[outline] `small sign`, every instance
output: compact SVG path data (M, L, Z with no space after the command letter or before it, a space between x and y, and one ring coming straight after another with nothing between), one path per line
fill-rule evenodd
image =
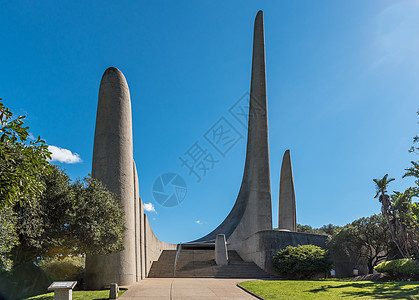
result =
M48 290L63 289L72 289L76 286L77 282L78 281L70 281L64 282L64 281L62 282L53 282L48 288Z

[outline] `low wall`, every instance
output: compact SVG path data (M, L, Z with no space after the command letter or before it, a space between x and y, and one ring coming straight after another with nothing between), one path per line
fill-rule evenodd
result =
M327 236L321 235L295 232L271 230L266 230L264 231L260 231L246 239L236 243L228 243L228 249L237 251L238 254L246 261L253 262L270 274L275 274L272 264L272 258L278 251L287 247L288 246L294 246L312 244L321 247L325 249Z
M152 230L150 225L146 214L144 214L144 220L145 236L144 234L145 242L145 266L147 277L148 275L153 261L157 261L160 255L163 250L177 250L177 244L173 244L167 243L161 241L157 238Z
M342 278L353 277L353 267L357 267L359 271L359 275L368 275L368 269L367 260L363 257L352 257L347 253L339 251L331 251L330 253L331 257L334 262L334 267L336 274L336 278Z

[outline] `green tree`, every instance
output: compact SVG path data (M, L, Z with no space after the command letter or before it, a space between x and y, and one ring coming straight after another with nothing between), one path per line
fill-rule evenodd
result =
M52 172L42 177L46 188L43 194L35 201L28 202L23 200L14 207L18 225L19 244L12 249L12 256L14 263L18 265L42 259L65 257L69 255L102 254L108 254L122 250L124 246L124 233L125 229L123 211L115 195L111 193L99 182L89 177L71 184L68 176L56 166L52 166Z
M392 178L388 178L388 174L385 174L382 179L373 179L376 185L376 194L374 198L379 198L379 202L382 204L381 211L387 222L387 225L393 240L402 256L405 257L408 255L408 250L407 252L406 246L398 242L397 234L397 230L395 227L395 220L396 218L390 196L387 193L388 184L396 179Z
M320 233L321 234L325 234L331 236L332 236L342 227L331 224L326 224L328 225L324 225L318 229Z
M403 192L394 191L391 195L387 195L387 189L388 183L394 180L394 178L388 179L388 173L381 179L374 179L377 192L375 198L379 196L379 200L382 205L381 210L387 221L387 225L391 234L393 240L402 256L406 258L410 258L413 251L417 256L419 253L419 228L418 215L419 211L418 207L418 203L413 202L413 199L418 196L419 192L418 188L419 180L419 164L416 162L412 162L413 167L405 169L407 171L402 178L412 176L416 178L415 182L417 186L408 188Z
M308 233L316 234L327 235L331 236L335 234L335 232L339 230L341 227L331 224L323 225L322 227L318 228L313 228L309 225L305 225L297 224L297 232Z
M18 236L16 230L16 218L11 207L6 207L0 210L0 270L4 269L5 270L10 270L12 266L12 260L10 256L10 252L13 248L13 247L17 245L18 241Z
M35 141L27 142L29 128L24 124L24 116L15 117L0 99L0 120L1 124L0 135L0 270L9 270L12 265L21 265L44 258L81 254L107 254L122 250L124 246L124 233L125 229L123 211L116 196L108 191L101 183L89 177L71 184L70 179L63 171L49 163L50 154L44 141L39 138Z
M419 196L419 162L412 161L412 167L405 169L407 171L402 177L416 177L415 182L416 186L407 188L404 192L394 191L392 195L387 195L387 186L394 178L388 179L388 173L381 179L374 179L377 192L375 198L379 197L379 201L383 204L381 210L387 221L388 227L391 233L393 240L402 256L406 258L410 258L412 251L417 257L419 254L419 203L413 202L414 198ZM417 134L413 139L413 146L408 150L419 155L419 148L414 145L419 141ZM419 111L416 112L419 116Z
M36 203L32 203L34 199L44 191L45 185L41 179L41 175L50 173L50 165L48 161L50 154L43 140L39 137L36 141L27 142L29 128L24 125L25 116L14 117L11 111L6 107L0 98L0 208L0 269L10 269L13 262L9 252L19 243L18 234L18 217L15 213L13 206L17 203L20 204L24 199L31 202L31 205L36 206Z
M393 249L393 246L390 233L388 229L386 220L382 214L378 214L356 220L340 229L328 242L328 247L334 252L342 252L348 257L359 264L364 260L367 262L369 273L372 273L376 265L385 260Z
M72 222L68 226L73 236L78 237L74 244L79 254L108 254L120 251L124 249L124 235L125 231L124 212L115 194L109 192L101 182L90 177L86 177L84 180L80 180L72 185L72 190L75 196L74 206L70 213L70 218ZM70 240L70 246L74 243Z
M308 233L314 233L314 229L309 225L305 225L297 224L297 232Z
M28 131L29 127L24 126L25 115L14 118L12 113L7 107L6 108L0 98L0 121L1 125L0 132L0 208L7 206L11 206L24 198L29 199L43 192L44 186L39 176L48 172L50 166L48 162L50 154L44 141L39 138L37 140L28 142Z

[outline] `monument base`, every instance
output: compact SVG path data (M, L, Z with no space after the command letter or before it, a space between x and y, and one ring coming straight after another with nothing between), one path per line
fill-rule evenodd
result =
M253 262L266 272L275 275L275 271L272 265L272 259L275 254L288 246L309 245L309 244L318 246L326 249L326 244L327 236L323 235L304 233L286 231L270 230L265 230L263 231L259 231L248 238L239 242L228 243L228 249L237 251L238 254L246 261Z

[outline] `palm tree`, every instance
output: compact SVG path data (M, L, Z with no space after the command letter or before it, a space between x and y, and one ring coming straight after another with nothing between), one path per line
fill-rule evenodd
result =
M382 201L381 197L385 195L387 191L387 187L389 183L395 180L394 178L388 178L388 174L385 174L383 178L381 179L373 179L373 180L376 184L376 194L374 198L376 198L379 196L380 196L379 201L382 202Z
M396 237L397 228L399 227L395 210L393 209L393 205L390 199L390 197L387 193L387 187L389 183L395 180L394 178L388 178L388 174L385 174L382 179L373 179L376 185L376 194L374 198L379 198L379 200L382 204L381 210L387 221L388 226L393 240L402 256L410 258L409 253L404 248ZM390 219L390 214L392 217L392 222Z

